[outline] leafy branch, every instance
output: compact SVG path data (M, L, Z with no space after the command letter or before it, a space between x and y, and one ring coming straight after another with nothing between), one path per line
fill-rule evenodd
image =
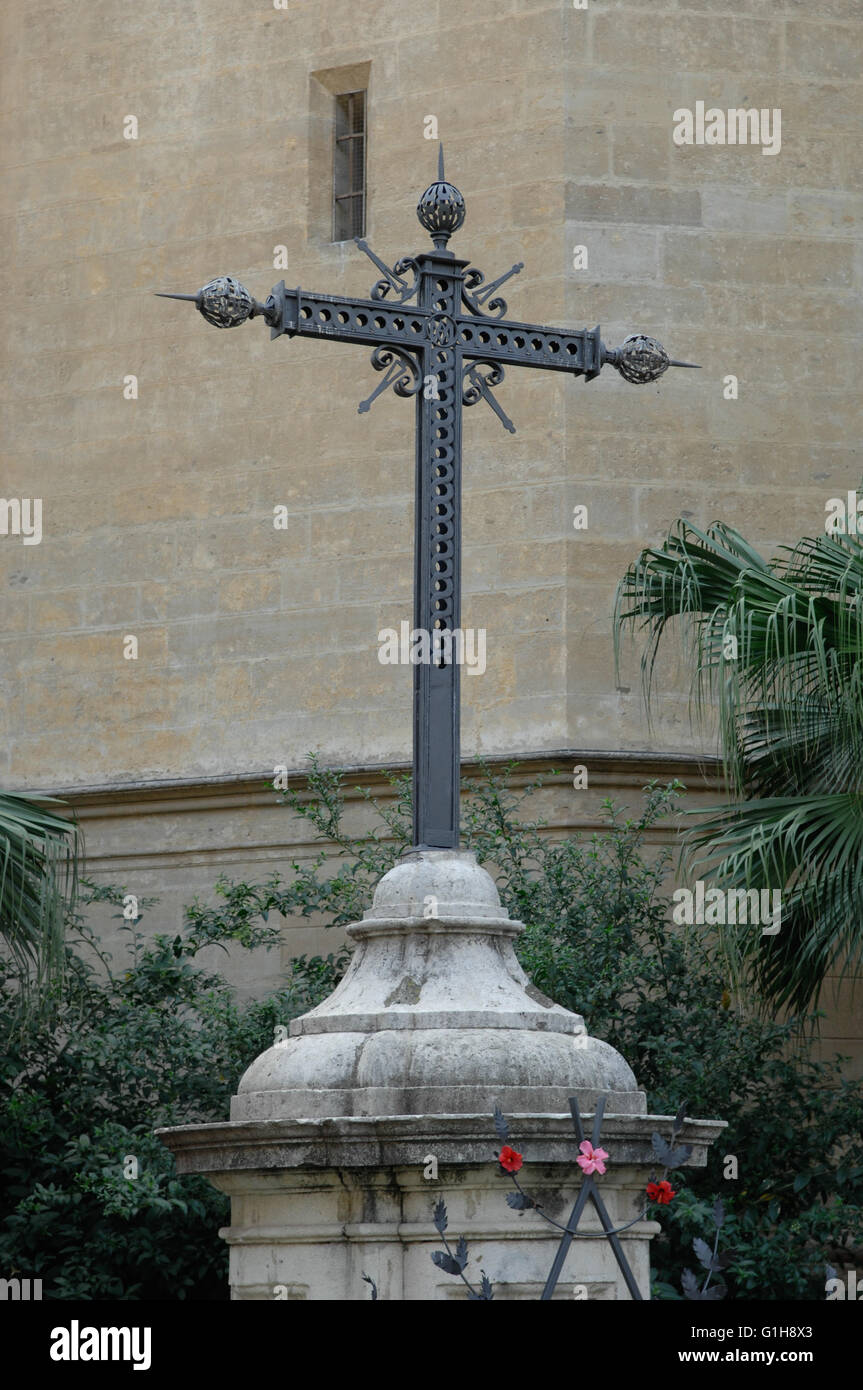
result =
M480 1291L476 1290L463 1272L468 1261L468 1248L464 1237L459 1238L454 1253L446 1237L448 1219L446 1207L443 1199L439 1199L434 1208L433 1218L435 1227L441 1237L445 1247L445 1252L436 1251L431 1254L432 1262L446 1273L460 1277L467 1287L469 1299L476 1301L491 1301L493 1297L492 1286L485 1272L481 1271Z

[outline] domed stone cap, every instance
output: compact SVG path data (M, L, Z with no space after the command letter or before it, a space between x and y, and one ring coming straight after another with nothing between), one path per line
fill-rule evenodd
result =
M383 919L434 918L438 920L463 916L501 921L509 920L501 905L499 893L489 873L478 864L474 855L468 851L422 850L407 855L382 877L375 890L372 907L364 913L363 923Z
M244 1074L232 1104L232 1119L313 1119L353 1116L489 1113L497 1103L510 1112L566 1113L573 1093L588 1110L599 1093L607 1093L609 1112L644 1114L646 1100L625 1060L607 1044L588 1036L581 1017L553 1003L531 984L515 955L512 942L523 928L504 913L494 881L469 852L427 850L408 853L381 879L365 918L347 930L359 942L346 975L329 998L289 1026L290 1035L260 1056Z

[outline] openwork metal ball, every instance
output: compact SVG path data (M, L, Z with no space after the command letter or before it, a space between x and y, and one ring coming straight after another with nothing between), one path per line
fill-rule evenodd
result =
M619 350L618 360L614 364L624 379L633 384L646 384L658 379L669 366L669 357L660 343L654 339L642 334L634 334L625 338Z
M423 194L417 206L417 216L422 226L430 233L436 246L444 246L451 235L461 227L465 219L466 213L465 201L460 191L446 180L438 180L429 186Z
M222 328L236 327L248 319L254 306L253 298L241 283L232 276L222 276L214 279L201 289L201 299L198 307L202 315L210 324Z

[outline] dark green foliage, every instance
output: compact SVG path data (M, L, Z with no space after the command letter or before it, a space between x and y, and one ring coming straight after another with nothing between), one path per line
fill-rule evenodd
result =
M673 808L681 784L647 788L643 809L632 819L606 801L607 830L583 845L572 839L554 843L519 818L519 801L493 776L475 794L468 818L474 849L497 866L502 900L528 926L518 946L522 964L538 987L557 1002L584 1014L590 1032L615 1046L630 1063L654 1113L673 1114L684 1095L689 1116L725 1119L730 1126L711 1150L707 1170L677 1168L674 1177L680 1195L659 1214L665 1230L651 1250L658 1296L679 1296L680 1271L692 1262L692 1240L710 1230L715 1197L721 1196L728 1210L721 1248L735 1253L724 1274L730 1298L824 1298L824 1262L860 1261L863 1242L863 1086L843 1081L840 1061L812 1062L804 1049L815 1020L803 1018L777 1023L732 1001L724 953L702 929L670 929L662 886L670 854L645 855L650 830ZM738 1180L723 1179L723 1155L738 1156Z
M0 1275L42 1278L44 1299L210 1299L227 1297L226 1249L217 1232L228 1216L228 1201L201 1177L176 1178L171 1154L151 1132L162 1125L227 1118L230 1098L248 1062L274 1041L274 1028L312 1006L333 987L335 965L324 961L302 964L287 987L261 1003L239 1008L224 981L194 963L202 946L234 942L246 947L274 944L279 931L255 921L270 890L222 885L224 905L217 910L190 907L183 934L145 942L137 924L127 924L134 952L131 967L118 975L96 967L98 946L78 915L69 926L65 986L38 1017L22 1016L15 989L18 966L5 962L0 980L0 1169L3 1193L0 1214ZM123 893L85 885L80 905L107 900L120 907ZM137 1160L137 1178L123 1176L127 1157Z

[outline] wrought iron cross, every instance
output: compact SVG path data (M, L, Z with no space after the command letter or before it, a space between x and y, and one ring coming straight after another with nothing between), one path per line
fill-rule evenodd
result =
M592 380L608 362L630 383L654 382L670 366L694 366L670 360L659 342L633 334L618 348L608 350L595 329L563 330L509 320L499 288L524 267L521 262L492 282L447 249L449 238L465 222L465 202L459 190L445 180L441 146L438 177L421 197L417 210L420 223L431 235L435 250L401 259L390 270L359 237L355 241L382 274L367 299L325 295L277 284L261 304L233 277L217 277L194 295L162 295L194 302L206 321L224 329L261 316L271 328L271 338L303 336L372 346L371 363L383 378L359 408L361 414L390 386L399 397L416 397L416 473L414 630L426 634L429 649L436 633L460 631L462 407L486 401L510 433L516 430L494 395L508 365L556 370ZM414 847L422 849L459 847L460 723L460 668L451 638L437 638L435 659L414 664L413 739L413 793Z

